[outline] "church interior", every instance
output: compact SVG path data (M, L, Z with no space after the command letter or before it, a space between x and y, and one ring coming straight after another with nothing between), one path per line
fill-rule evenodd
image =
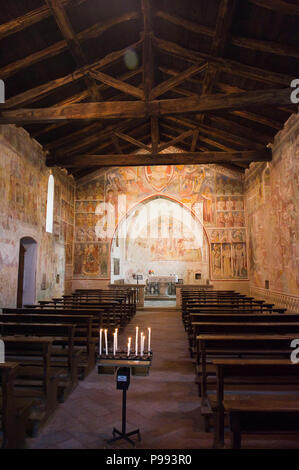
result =
M199 449L299 449L299 112L299 0L18 0L2 3L0 18L1 57L0 62L0 442L2 449Z

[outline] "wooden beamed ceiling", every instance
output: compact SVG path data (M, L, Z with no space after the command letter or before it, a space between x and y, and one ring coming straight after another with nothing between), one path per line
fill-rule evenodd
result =
M6 83L6 102L0 106L0 124L20 124L45 147L48 165L66 167L76 178L102 166L111 166L216 163L242 172L253 161L268 161L272 156L267 147L291 113L298 109L290 100L292 79L297 78L299 53L298 28L299 6L292 0L130 0L126 2L119 0L36 0L36 10L17 12L7 4L3 12L0 36L7 52L0 65L0 76ZM36 42L40 30L45 30L45 37Z

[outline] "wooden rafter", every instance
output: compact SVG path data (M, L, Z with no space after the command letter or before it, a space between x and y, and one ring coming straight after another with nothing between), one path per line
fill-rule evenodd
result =
M44 5L39 8L32 10L27 13L23 15L13 19L7 22L0 24L0 39L4 39L3 38L21 31L51 16L52 12L47 5ZM87 0L61 0L63 5L67 5L70 4L75 5L79 5Z
M120 50L109 53L104 57L93 63L80 68L69 74L51 81L28 90L13 97L8 99L2 107L8 109L30 103L40 99L63 86L74 82L83 78L88 72L92 70L94 71L108 66L121 59L128 48L132 49L136 49L144 42L141 40Z
M292 4L286 1L282 0L249 0L250 2L255 4L255 5L281 13L288 15L294 15L298 16L299 14L299 6L295 4Z
M298 58L299 51L297 47L271 41L258 40L251 38L239 36L231 36L227 42L232 45L257 51L275 54L276 55ZM188 31L214 38L216 34L216 30L213 28L201 25L201 24L190 21L161 10L157 12L157 16L171 23L181 27ZM293 6L294 11L298 11L299 6L288 4L292 8ZM252 0L252 2L258 4L259 0ZM269 6L273 3L272 0L268 1ZM260 6L262 6L263 0L260 0Z
M175 87L192 76L202 72L207 68L207 64L205 63L201 65L194 65L190 67L184 71L169 79L161 83L152 89L150 93L150 99L153 100L159 96L165 93L169 90Z
M139 99L144 99L144 91L123 81L115 78L111 76L98 71L94 72L90 71L90 75L97 80L103 83L119 90L126 94L132 95L133 96Z
M0 111L0 123L5 124L13 123L18 124L57 122L68 120L75 121L95 120L100 119L139 118L144 118L150 116L161 116L171 114L178 114L190 112L206 112L220 110L232 110L245 109L253 106L274 105L282 105L289 104L292 88L285 88L281 89L261 90L239 93L206 95L198 98L181 98L169 100L158 100L147 103L142 101L109 101L98 103L82 103L65 106L61 108L21 109Z
M142 148L150 152L152 148L146 145L142 142L130 136L131 135L124 134L118 131L117 130L114 134L121 139L122 139L128 142L137 147Z
M69 45L67 40L65 38L64 40L57 42L46 48L33 53L23 58L3 66L0 70L0 76L4 79L9 77L25 68L44 60L55 56L61 53L67 49ZM107 21L106 26L99 24L97 29L95 25L81 32L76 35L78 41L82 42L99 35L116 24L134 19L138 17L138 12L130 12L130 13L114 19L114 21L111 20Z
M264 83L287 85L288 86L295 77L280 73L260 68L253 66L249 66L234 60L214 56L201 52L185 48L172 41L167 41L160 38L154 37L153 40L156 46L160 49L172 55L181 57L186 60L189 60L194 63L198 63L199 60L205 60L213 64L222 71L234 75L242 76L246 78Z
M215 33L212 43L210 52L212 56L217 56L221 55L225 49L233 18L236 3L235 0L221 0L219 5ZM217 81L219 74L218 65L217 67L213 64L209 63L207 71L205 74L202 86L202 95L212 93L216 81ZM200 122L204 122L205 114L203 113L199 118Z
M169 141L160 145L158 149L161 153L161 151L166 149L187 138L188 137L190 137L193 133L192 129L191 131L186 131L179 135L175 137L174 137Z
M67 168L72 168L106 166L140 166L174 164L200 164L234 162L267 161L271 161L271 152L267 150L262 151L224 152L187 152L155 154L135 154L105 155L85 155L74 157L65 161L60 161L58 166L63 166Z
M61 0L46 0L48 6L52 12L53 15L62 35L66 41L69 49L78 67L86 66L88 62L77 37L74 32ZM100 101L101 95L98 89L97 84L94 79L87 73L84 78L85 83L88 90L89 90L90 98L95 101Z

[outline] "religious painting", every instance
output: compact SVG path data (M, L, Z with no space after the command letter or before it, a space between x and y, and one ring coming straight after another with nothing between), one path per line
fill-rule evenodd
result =
M193 213L203 226L208 228L211 245L210 257L215 259L214 270L218 279L233 278L241 269L234 269L232 243L246 243L245 226L243 184L242 178L231 171L216 166L196 165L163 165L161 166L110 168L92 177L77 188L75 232L76 245L91 244L99 246L105 242L109 242L119 233L116 229L120 220L124 220L130 209L158 192L172 199L176 200ZM175 234L177 222L174 217L169 226L169 236L150 237L147 227L143 233L132 218L127 228L128 232L138 233L134 240L126 243L126 255L133 259L138 255L138 259L154 262L169 260L191 262L200 262L205 255L194 233ZM80 275L87 276L86 271L92 271L89 265L82 274L80 258L75 269ZM165 229L163 219L159 225L157 217L157 234ZM78 257L82 256L78 247ZM218 255L218 243L221 251ZM108 254L107 266L110 266ZM230 250L230 258L228 254L228 246ZM103 272L108 271L103 266ZM75 264L77 255L75 251Z
M233 269L233 277L238 278L247 278L247 270L246 249L246 245L243 243L234 243L233 245L232 243Z
M216 177L216 190L217 194L222 195L228 195L243 194L243 182L237 179L231 178L222 174L217 174Z
M171 180L174 172L174 167L171 165L166 165L162 166L150 166L144 167L145 175L146 179L155 191L160 192L167 187Z
M247 258L246 243L212 243L211 248L212 257L211 258L212 272L213 278L218 279L247 279L248 274L247 269Z
M74 274L78 277L89 277L106 278L108 274L108 267L109 245L108 243L101 244L97 243L75 243L75 251Z

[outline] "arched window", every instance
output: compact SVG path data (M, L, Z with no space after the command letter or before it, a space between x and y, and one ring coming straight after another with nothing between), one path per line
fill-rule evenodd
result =
M54 178L52 174L49 177L48 184L47 205L46 226L46 232L51 233L53 233L53 223L54 203Z

